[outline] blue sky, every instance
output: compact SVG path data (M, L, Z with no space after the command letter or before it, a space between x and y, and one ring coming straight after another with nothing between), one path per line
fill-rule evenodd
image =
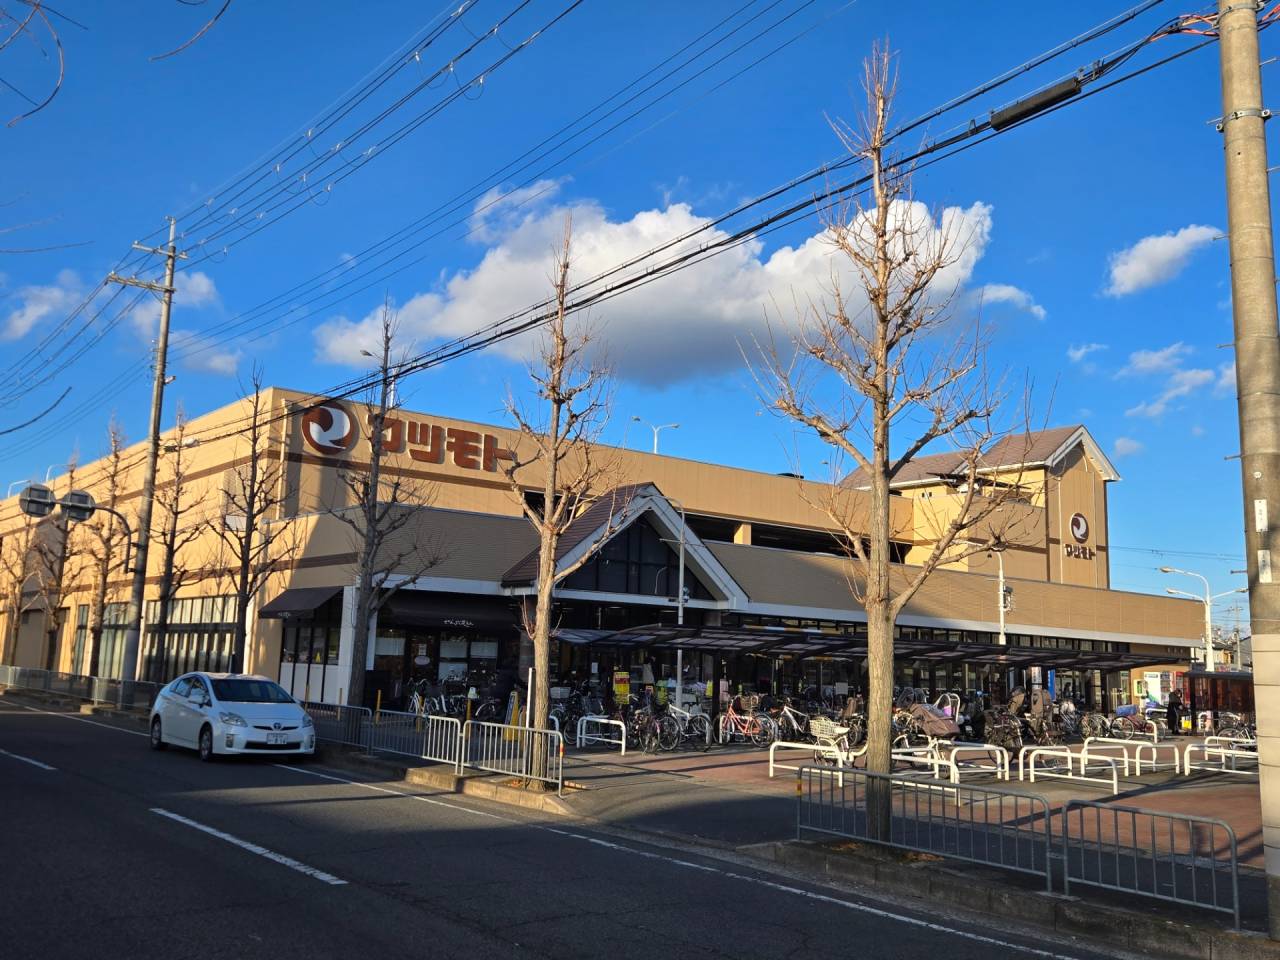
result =
M798 0L683 3L586 1L395 145L340 155L350 174L328 191L319 181L290 187L300 209L226 251L194 217L181 224L193 259L174 308L180 344L328 269L464 191L718 23L741 28L701 65L775 23L770 32L620 128L481 212L469 201L414 253L415 264L350 296L330 285L318 308L279 314L178 363L167 410L206 411L237 397L254 362L270 383L316 391L351 378L366 320L389 295L417 346L473 328L544 295L551 241L566 210L574 213L585 269L615 262L840 154L825 117L854 117L861 61L876 38L889 37L901 70L897 116L911 118L1118 13L1124 3L1023 4L1014 18L947 4ZM914 185L918 199L966 218L982 236L960 281L966 294L984 291L994 364L1033 381L1038 419L1088 425L1125 477L1111 491L1114 584L1158 591L1170 582L1152 569L1163 562L1208 573L1219 591L1244 582L1228 572L1243 566L1237 447L1229 300L1220 140L1211 123L1220 109L1214 46L924 170ZM188 212L287 140L320 161L338 134L301 145L308 123L428 24L436 8L393 2L235 4L211 31L179 56L150 61L188 38L212 11L178 4L65 2L58 8L88 29L56 20L68 59L64 86L48 108L0 132L0 224L0 249L84 244L43 253L0 255L0 334L5 357L20 358L167 214ZM766 470L823 475L824 451L761 411L738 344L758 327L768 297L784 302L814 274L816 222L808 221L596 309L593 319L621 374L609 438L644 448L651 438L630 416L682 425L662 435L663 452ZM113 411L134 439L145 432L147 344L155 307L127 316L78 361L0 412L0 427L26 418L72 387L64 404L35 428L0 439L9 481L40 474L73 451L98 456ZM409 407L499 423L507 384L523 389L518 344L421 373L404 385ZM1162 3L1132 24L929 125L939 135L1140 37L1183 8ZM570 0L535 0L412 103L425 110L566 8ZM516 5L482 0L383 90L381 103L430 76ZM0 78L37 100L54 74L33 43L0 52ZM1198 41L1177 36L1149 45L1131 64L1138 67ZM26 109L20 95L0 88L5 119ZM731 80L730 76L786 40L790 45ZM517 186L524 176L501 179L491 201ZM1264 33L1264 59L1277 41Z

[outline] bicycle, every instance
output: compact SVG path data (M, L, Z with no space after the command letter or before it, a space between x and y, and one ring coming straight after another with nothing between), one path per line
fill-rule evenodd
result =
M711 725L709 720L704 714L687 711L673 705L669 705L668 712L679 728L679 741L678 746L686 743L691 744L694 748L704 751L710 748L710 735Z
M761 714L748 711L739 698L735 698L718 720L717 739L723 745L734 739L749 740L759 746L767 745L778 737L778 728L771 718Z

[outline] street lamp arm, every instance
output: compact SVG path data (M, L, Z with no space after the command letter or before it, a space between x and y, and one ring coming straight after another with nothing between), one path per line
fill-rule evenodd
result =
M100 511L110 514L118 520L124 529L126 537L125 544L125 553L123 567L124 573L132 573L131 562L131 550L133 546L133 534L132 529L125 515L113 508L100 504L94 504L94 512ZM59 506L67 506L66 501L58 500ZM81 506L71 502L71 506Z

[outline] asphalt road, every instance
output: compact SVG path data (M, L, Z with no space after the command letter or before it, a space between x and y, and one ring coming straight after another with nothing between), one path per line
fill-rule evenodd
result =
M578 826L574 823L394 783L369 782L339 769L256 760L203 764L187 751L151 752L145 736L107 724L0 702L0 956L7 958L288 958L441 957L672 958L907 957L946 957L951 960L1022 956L1090 960L1097 953L959 923L757 869L741 862Z

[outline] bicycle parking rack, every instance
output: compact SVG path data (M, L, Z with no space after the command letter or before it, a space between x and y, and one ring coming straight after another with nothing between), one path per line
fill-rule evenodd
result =
M829 758L834 761L836 769L831 771L843 787L843 770L851 767L854 759L865 754L866 748L865 744L856 750L847 753L834 745L828 745L783 741L775 741L769 745L768 756L768 775L771 779L775 777L775 770L799 771L813 766L813 761L798 765L782 763L776 760L776 753L779 749L803 751L809 754L811 758L816 754Z
M947 740L938 740L933 743L937 749L949 751L948 758L955 765L958 777L966 772L994 773L997 780L1010 780L1010 763L1009 752L1005 747L993 744L980 744L958 743ZM966 756L985 757L993 760L992 764L986 765L980 763L964 762L959 759Z
M954 784L959 782L959 773L956 764L949 758L941 756L937 747L933 743L924 747L910 747L891 750L892 763L903 762L919 766L932 768L933 779L942 779L939 775L939 770L944 768L947 772L947 782Z
M1119 751L1125 777L1132 775L1142 776L1144 764L1153 772L1164 766L1170 766L1176 775L1182 772L1181 756L1178 745L1170 743L1156 743L1109 737L1090 737L1085 739L1081 752L1086 758L1098 759L1097 754L1102 751ZM1168 751L1173 760L1159 760L1161 750ZM1144 758L1149 754L1149 760Z
M1197 771L1231 774L1240 776L1259 777L1259 754L1254 750L1248 750L1226 745L1212 745L1206 742L1189 744L1185 747L1182 767L1185 776ZM1241 769L1236 766L1236 760L1250 761L1254 766L1250 769ZM1193 762L1192 755L1196 750L1204 754L1204 760L1199 763ZM1211 760L1216 757L1218 765L1212 765ZM1252 741L1234 741L1238 743L1248 743Z
M608 746L618 746L620 750L620 756L626 754L626 725L621 721L602 716L584 716L578 720L575 740L576 746L580 748L593 744L602 744ZM616 738L609 736L604 732L604 728L615 728L619 731ZM594 727L596 732L589 732L588 726Z
M1118 776L1115 758L1096 757L1090 760L1086 755L1072 752L1068 747L1026 746L1018 754L1019 781L1028 779L1033 784L1037 776L1108 785L1113 795L1118 794ZM1036 761L1045 757L1065 761L1065 765L1054 768L1044 767L1036 768ZM1109 777L1089 776L1089 764L1099 765L1109 773Z

